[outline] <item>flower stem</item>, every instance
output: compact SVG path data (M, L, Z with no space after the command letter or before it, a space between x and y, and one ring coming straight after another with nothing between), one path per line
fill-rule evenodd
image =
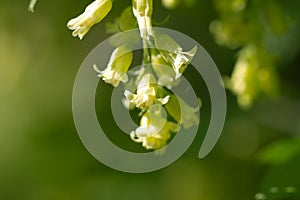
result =
M146 65L151 63L151 55L149 51L148 44L146 39L143 39L143 52L144 50L143 55L143 64L144 64Z

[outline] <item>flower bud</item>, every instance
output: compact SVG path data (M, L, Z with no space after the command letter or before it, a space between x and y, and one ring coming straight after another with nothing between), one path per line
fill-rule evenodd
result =
M172 65L174 70L176 74L175 79L178 79L182 74L193 58L197 51L197 46L194 47L194 48L187 52L183 52L182 48L174 39L169 36L165 34L161 34L156 36L156 46L159 50L166 61Z
M70 30L74 30L72 34L75 38L77 36L81 39L86 35L89 30L94 24L98 23L108 14L112 7L112 1L110 0L96 0L87 6L85 10L82 14L75 18L70 20L67 24L67 26Z
M153 0L132 0L133 12L138 22L139 27L140 31L141 38L149 40L151 35L152 37L153 35L152 28L152 24L151 20L153 9Z

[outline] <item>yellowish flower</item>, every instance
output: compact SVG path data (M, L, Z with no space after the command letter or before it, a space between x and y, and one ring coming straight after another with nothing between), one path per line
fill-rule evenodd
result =
M183 52L183 50L181 46L172 38L169 35L165 34L158 34L157 33L155 42L158 49L165 60L172 65L173 69L174 70L176 74L175 79L178 79L182 74L193 58L197 52L197 46L196 46L189 51L187 52Z
M133 12L138 22L139 27L140 31L141 38L149 40L151 35L152 37L153 35L151 18L152 16L153 6L153 0L132 0Z
M156 81L153 75L149 73L144 75L138 85L136 94L131 93L131 92L127 90L126 89L124 94L127 99L132 103L136 105L136 107L143 109L149 109L152 105L156 104L160 104L163 105L167 103L169 99L169 95L163 98L157 98L156 95L157 95L156 88Z
M196 45L193 49L188 52L183 52L181 48L177 49L174 56L171 55L171 59L174 61L172 62L176 75L175 79L178 79L182 74L185 69L189 63L190 63L197 51L197 47Z
M100 22L110 11L112 7L112 1L110 0L96 0L87 6L85 10L82 14L75 18L70 20L67 24L67 26L70 30L74 30L72 34L75 38L77 36L81 39L84 37L93 25Z
M278 89L278 79L274 69L273 59L263 50L257 48L253 46L246 46L241 50L240 54L233 71L231 79L227 81L227 85L237 97L238 102L241 107L246 108L250 107L254 102L258 98L262 96L272 97L277 95Z
M116 87L118 86L120 82L127 82L128 80L127 72L132 62L133 56L133 54L130 50L128 53L128 49L124 46L119 46L121 47L116 48L112 54L109 62L107 67L104 71L100 71L97 67L98 66L94 65L94 69L99 73L98 76L102 78L105 82L110 84Z
M156 150L161 148L165 146L170 138L172 132L177 132L179 127L178 125L172 122L166 121L166 120L161 114L159 109L158 111L156 106L154 106L155 113L151 114L152 111L153 112L152 108L150 111L143 115L140 122L140 127L139 127L134 131L130 134L132 140L136 142L142 143L142 146L147 149L152 149Z

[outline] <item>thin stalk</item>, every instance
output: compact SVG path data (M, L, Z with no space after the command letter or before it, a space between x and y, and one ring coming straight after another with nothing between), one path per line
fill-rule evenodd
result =
M151 63L151 55L149 51L148 44L146 39L143 39L143 64L144 64L146 65Z

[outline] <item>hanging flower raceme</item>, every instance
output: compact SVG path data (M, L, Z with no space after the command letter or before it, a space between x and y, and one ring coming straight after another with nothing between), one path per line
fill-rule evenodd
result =
M144 110L149 109L152 105L156 104L160 104L163 105L167 103L169 99L169 96L165 96L164 98L157 98L157 84L155 79L153 75L149 73L146 73L142 78L138 85L136 94L131 93L130 91L126 90L124 94L130 103L132 103L136 105L136 107Z
M140 31L141 38L149 40L151 35L152 37L153 35L151 17L152 17L153 5L153 0L132 0L132 4L134 16L135 16L138 22L139 27Z
M226 85L233 93L237 95L239 105L244 108L250 107L258 97L262 96L266 96L271 97L276 95L278 91L278 80L277 75L274 70L273 59L263 50L257 48L253 46L245 46L240 52L238 60L236 63L232 76L228 81L227 79Z
M85 10L82 14L75 18L70 20L67 24L67 26L70 30L74 30L72 34L75 38L77 36L81 39L83 38L94 24L98 23L108 14L112 7L112 1L110 0L96 0L87 6Z
M152 24L153 0L132 0L132 6L125 8L120 17L106 26L108 33L121 33L138 27L140 31L133 34L124 34L120 37L114 37L109 40L110 44L115 48L105 69L101 68L101 70L94 64L94 69L102 80L111 85L117 88L121 81L124 83L124 95L122 102L128 110L139 109L140 126L129 134L131 138L134 142L142 143L143 148L156 150L166 146L172 134L177 132L182 124L187 129L199 122L199 118L196 113L198 110L191 107L179 98L177 98L169 91L180 83L180 77L193 58L197 51L197 46L185 53L182 48L176 41L166 34L162 34L152 28ZM85 10L82 14L68 22L67 27L73 31L72 36L77 36L81 39L86 35L93 25L100 22L110 11L114 0L94 0ZM129 48L140 42L142 38L144 51L143 58L143 66L137 71L128 72L133 60L133 51ZM173 100L169 104L170 96L174 96L171 100L176 99L180 102L175 105ZM128 74L133 77L129 81ZM169 1L169 3L176 3L177 1ZM163 153L164 148L157 153Z
M132 140L136 142L142 143L142 146L147 149L152 149L156 150L166 145L171 136L171 133L179 131L178 130L179 126L176 124L172 122L167 121L165 117L162 115L161 110L161 106L157 105L154 105L151 109L142 116L140 123L140 127L139 127L134 131L132 131L130 135Z
M197 51L197 46L194 47L194 48L187 52L183 52L182 48L174 39L169 36L165 34L158 34L155 41L157 47L166 61L172 65L176 75L175 79L178 79L182 74L193 58Z
M99 73L98 76L102 78L105 82L110 84L116 87L118 86L120 82L127 82L128 80L127 72L132 62L133 56L133 52L129 50L124 46L120 46L114 50L110 58L110 60L107 67L104 71L100 71L97 67L98 66L94 65L94 69Z

